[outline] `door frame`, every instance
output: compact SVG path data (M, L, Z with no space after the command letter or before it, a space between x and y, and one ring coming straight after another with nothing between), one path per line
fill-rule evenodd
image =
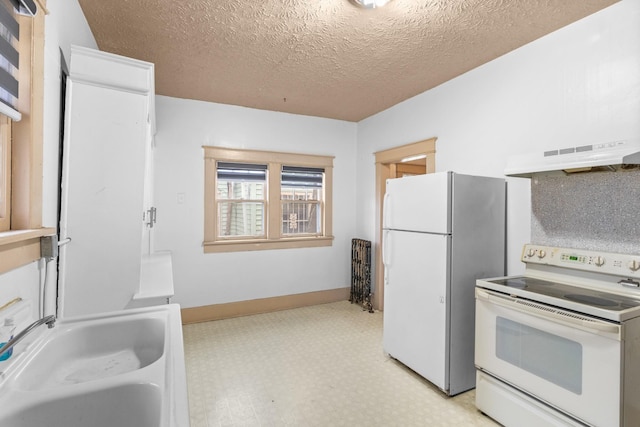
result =
M374 308L378 310L384 310L384 271L381 258L382 214L384 195L386 191L386 180L394 176L395 170L395 164L401 162L404 158L420 155L426 155L426 173L435 173L435 144L438 137L433 137L425 140L389 149L380 151L374 153L375 157L376 171L375 195L376 199L375 206L375 222L376 226L375 235L375 290L372 303Z

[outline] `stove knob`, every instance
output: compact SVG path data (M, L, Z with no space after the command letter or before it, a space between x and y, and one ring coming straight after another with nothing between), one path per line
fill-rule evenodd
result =
M603 257L599 256L598 256L594 258L594 264L598 267L600 267L605 264L605 260Z
M544 250L540 250L538 253L538 258L541 259L545 257L546 256L546 252Z
M640 268L640 261L636 260L633 260L629 262L628 266L630 270L635 271L639 270Z
M528 250L527 254L528 258L529 256L530 258L535 256L536 252L536 250L532 248Z

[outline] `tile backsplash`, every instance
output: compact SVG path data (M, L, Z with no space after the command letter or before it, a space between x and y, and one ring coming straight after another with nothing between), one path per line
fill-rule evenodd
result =
M640 170L629 171L581 173L562 176L540 175L531 179L532 214L531 235L531 242L535 244L602 251L640 254Z

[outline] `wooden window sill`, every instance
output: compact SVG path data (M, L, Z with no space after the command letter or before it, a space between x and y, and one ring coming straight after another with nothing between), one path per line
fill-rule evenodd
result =
M0 232L0 273L4 273L32 262L40 258L40 237L47 235L56 234L56 228L38 228L40 229L15 230Z
M332 246L334 236L327 237L288 238L276 240L262 240L230 241L208 242L203 242L204 253L211 253L232 252L260 250L281 249L296 248Z

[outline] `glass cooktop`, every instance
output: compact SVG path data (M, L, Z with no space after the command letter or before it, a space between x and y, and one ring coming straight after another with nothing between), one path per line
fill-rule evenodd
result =
M525 276L514 277L490 280L488 282L516 289L519 289L564 300L567 300L606 310L617 311L623 311L631 308L640 307L640 300L602 291L589 289Z

